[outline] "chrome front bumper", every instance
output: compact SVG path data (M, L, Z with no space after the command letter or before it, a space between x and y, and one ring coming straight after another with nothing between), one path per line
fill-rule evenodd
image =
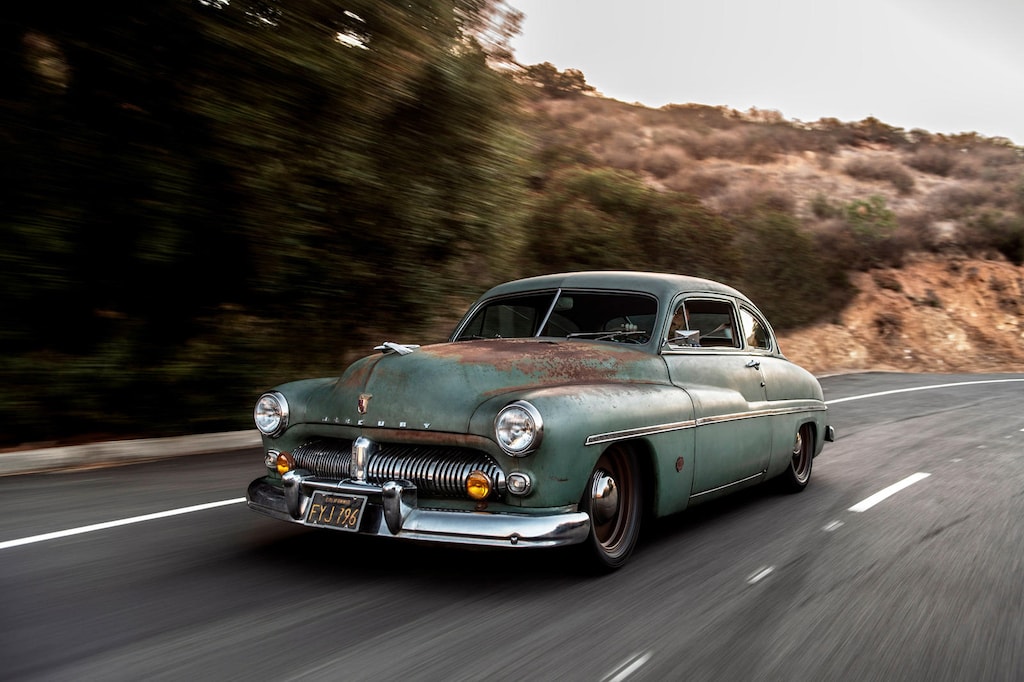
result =
M315 491L367 497L367 505L358 533L364 534L457 545L536 548L561 546L583 542L589 534L591 520L583 511L539 515L423 509L417 507L417 490L409 481L389 481L380 486L347 480L320 479L305 470L295 470L283 475L283 488L271 483L265 478L257 479L249 485L246 497L249 508L278 519L309 526L305 521L308 505Z

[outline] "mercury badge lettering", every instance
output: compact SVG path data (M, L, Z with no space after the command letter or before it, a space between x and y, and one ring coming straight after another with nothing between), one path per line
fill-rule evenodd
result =
M495 286L470 307L446 343L424 346L386 342L338 376L289 382L261 395L253 412L265 449L266 473L249 484L247 498L250 508L289 523L369 535L468 546L536 548L574 545L580 560L603 571L623 566L636 548L642 519L669 515L751 485L769 481L783 491L799 492L809 483L814 459L834 436L818 381L783 355L770 325L749 297L724 284L680 275L628 272L583 272L535 277Z

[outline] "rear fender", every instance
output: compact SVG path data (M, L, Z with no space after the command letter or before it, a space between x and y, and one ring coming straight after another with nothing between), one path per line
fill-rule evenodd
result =
M773 431L773 447L767 474L768 479L781 474L787 469L791 461L797 432L807 424L812 426L814 441L813 456L817 456L823 449L826 430L825 422L827 413L819 408L818 410L790 415L784 418L777 418L776 425Z

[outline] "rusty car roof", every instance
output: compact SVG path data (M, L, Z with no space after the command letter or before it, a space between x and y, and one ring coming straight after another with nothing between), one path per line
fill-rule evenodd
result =
M749 298L734 288L716 281L690 276L666 273L630 271L583 271L577 272L548 274L516 280L495 286L486 292L482 298L511 294L541 289L606 289L649 292L662 300L667 300L677 293L681 292L726 294L748 302Z

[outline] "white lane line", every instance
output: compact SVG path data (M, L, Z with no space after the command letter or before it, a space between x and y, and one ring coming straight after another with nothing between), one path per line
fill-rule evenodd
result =
M853 396L826 401L826 405L831 405L852 401L880 397L903 393L966 386L1018 382L1024 382L1024 378L1016 379L1001 379L951 383L899 389Z
M760 581L765 578L773 572L775 568L768 566L770 567L763 567L753 574L749 576L747 580L748 584L754 584Z
M849 508L850 512L863 512L896 493L928 477L931 474L918 472L880 491Z
M653 652L645 652L612 671L609 676L604 678L604 682L621 682L627 678L650 660Z
M24 538L0 542L0 550L35 543L87 533L142 522L207 510L224 506L246 502L245 497L203 504L133 517L38 535Z
M836 530L844 525L843 521L835 520L829 523L821 529L827 532L831 532Z

